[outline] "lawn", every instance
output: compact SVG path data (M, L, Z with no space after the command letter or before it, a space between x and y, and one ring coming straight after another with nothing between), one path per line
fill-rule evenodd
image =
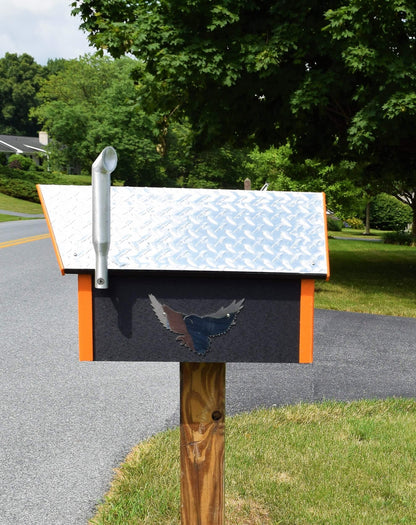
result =
M381 237L386 232L379 230L370 229L370 235L365 235L363 229L343 228L342 231L329 231L328 234L330 238L340 238L338 237L347 238L352 238L356 237L358 239L376 239Z
M316 281L315 307L319 308L399 316L416 317L416 302L415 298L416 282L416 248L412 247L391 245L366 241L329 240L331 278L328 282Z
M43 213L41 205L37 203L30 202L25 200L19 199L0 193L0 209L5 210L22 213L33 214L39 214Z
M319 404L307 404L257 411L228 418L226 429L226 523L232 525L313 525L317 524L347 525L416 524L416 400L397 399L346 403L327 402ZM416 317L416 248L388 245L378 242L338 240L329 240L331 276L330 282L316 281L315 307L321 308L389 315ZM157 435L135 447L117 471L111 488L90 525L170 525L179 524L180 493L179 430L175 429ZM41 213L40 206L4 196L0 194L0 208L27 213ZM346 236L357 235L360 239L360 232L346 232Z
M226 508L226 523L232 525L256 524L261 525L283 524L288 525L352 525L416 524L416 401L400 399L345 403L329 402L261 410L228 418L227 426L225 480ZM180 495L179 490L179 430L172 430L153 437L135 448L117 471L113 485L90 525L179 524Z
M416 401L409 399L390 399L344 403L329 402L261 410L228 418L226 425L226 459L225 474L226 524L269 525L273 524L296 525L351 525L416 524ZM379 242L338 240L330 239L331 278L329 282L317 281L316 307L323 308L416 317L416 248L388 245ZM135 447L117 471L111 488L90 525L153 524L167 525L179 524L180 493L179 430L175 429L159 434Z

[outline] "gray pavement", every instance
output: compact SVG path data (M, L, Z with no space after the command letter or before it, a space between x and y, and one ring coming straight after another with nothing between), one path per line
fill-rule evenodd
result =
M60 277L50 240L46 239L0 250L0 348L2 364L0 370L0 525L82 525L93 515L95 506L108 488L113 472L134 444L156 433L179 423L179 376L177 363L79 363L77 359L77 327L76 276ZM262 406L271 406L329 399L346 400L395 396L416 397L416 319L315 310L315 359L313 365L279 364L227 364L227 413L232 414ZM27 231L15 226L0 227L0 239L25 237L45 232L45 221L22 221L35 223Z
M227 391L228 413L247 410L256 406L267 406L320 401L330 399L347 401L361 399L395 397L416 397L416 319L322 310L315 310L314 337L314 363L310 365L284 364L269 365L227 364L228 377Z

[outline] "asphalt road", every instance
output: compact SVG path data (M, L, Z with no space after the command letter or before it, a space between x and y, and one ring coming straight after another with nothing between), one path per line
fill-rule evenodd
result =
M135 443L179 422L179 376L177 363L79 363L77 356L77 328L76 277L60 275L49 238L0 248L0 339L1 361L0 403L1 409L0 442L0 525L84 525L93 514L95 505L107 489L115 468ZM416 395L416 319L365 315L317 310L315 317L315 360L313 365L277 365L227 364L227 414L250 410L258 406L268 406L326 399L348 400L366 398ZM0 223L0 242L43 234L47 232L44 220Z

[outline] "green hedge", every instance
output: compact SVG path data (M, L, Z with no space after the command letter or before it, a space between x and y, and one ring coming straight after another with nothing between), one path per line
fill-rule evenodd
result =
M377 196L370 204L370 223L372 228L383 230L403 231L412 220L412 213L411 208L392 196L384 193Z
M37 184L81 185L89 185L91 180L90 176L66 175L55 173L29 170L25 171L8 167L0 167L0 192L13 197L33 202L39 203L39 199L36 187Z
M402 245L412 246L416 239L413 238L411 233L403 232L388 232L383 235L383 240L385 244Z
M327 223L328 231L333 231L338 232L342 231L343 223L340 219L337 219L329 217L327 219Z

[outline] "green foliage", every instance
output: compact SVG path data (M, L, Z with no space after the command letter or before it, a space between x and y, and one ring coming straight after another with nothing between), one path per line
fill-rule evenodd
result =
M281 1L266 5L259 1L224 0L214 3L189 0L170 0L143 2L90 0L73 2L74 14L79 15L83 21L82 28L88 32L90 41L100 50L106 49L115 58L129 52L144 62L149 76L144 97L148 104L160 107L167 115L177 106L188 115L198 143L209 148L229 141L241 145L248 141L264 145L276 144L276 138L286 141L290 120L281 118L290 116L290 95L305 71L302 61L316 46L312 44L318 19L326 2L322 5L305 0L298 0L291 4ZM294 68L289 61L295 61ZM279 126L275 125L279 116Z
M0 167L0 192L11 197L22 199L32 202L39 203L39 199L36 187L37 184L59 184L63 185L68 184L77 185L88 184L91 177L67 176L56 173L52 173L32 170L26 171L13 169L9 167Z
M293 153L293 148L287 144L279 148L271 147L262 151L257 147L249 152L246 167L251 173L248 175L252 181L253 189L260 189L265 182L269 182L269 189L277 191L304 191L325 192L328 207L339 216L343 217L361 213L363 205L363 191L354 181L351 174L355 168L355 163L342 162L337 165L325 165L325 163L310 159L300 161Z
M8 166L15 169L23 170L36 169L36 165L35 164L30 157L25 156L20 154L12 154L8 159Z
M39 198L37 193L36 188L34 183L28 180L22 179L11 179L5 178L0 175L0 192L12 197L39 203Z
M137 77L140 66L135 60L127 58L116 60L108 58L92 57L88 55L78 60L71 60L59 65L56 73L50 76L43 84L38 96L41 103L33 112L54 140L49 147L50 162L56 169L65 169L68 165L71 171L80 172L90 172L92 163L103 148L110 144L117 150L119 161L114 177L130 185L172 185L184 172L180 159L184 159L189 148L187 143L189 132L186 125L178 123L168 129L161 135L160 123L164 119L160 112L146 113L142 107L139 89L132 79L133 69Z
M92 44L99 50L107 50L114 58L130 52L141 61L145 74L141 76L141 97L145 107L159 110L168 115L187 115L194 133L194 143L198 148L213 149L228 143L238 147L256 144L263 150L285 144L289 138L300 165L307 159L316 159L339 176L342 162L356 163L357 170L344 170L344 175L369 196L399 185L407 190L415 190L416 148L414 142L416 115L416 4L409 0L378 2L367 0L279 0L267 3L257 0L219 0L215 2L188 0L115 1L111 0L74 0L73 13L79 16ZM345 179L338 178L327 193L328 199L340 202ZM280 174L278 184L285 185L287 181Z
M384 230L388 230L401 231L405 229L412 220L412 213L410 207L402 203L393 196L385 194L380 194L370 203L370 222L373 228Z
M331 217L327 217L327 223L328 231L333 231L338 232L342 231L343 224L342 220L335 218Z
M213 188L223 188L242 189L244 180L251 173L245 168L246 152L242 150L234 149L230 147L223 147L210 151L203 152L195 156L188 176L184 181L184 185L188 187Z
M29 109L36 105L36 94L39 88L41 80L45 73L44 68L36 63L30 55L26 54L19 55L10 53L6 53L4 57L0 59L0 134L24 135L35 136L38 128L36 122L29 117Z
M347 218L345 222L353 229L362 229L364 228L364 224L362 220L358 218Z
M411 233L403 232L399 231L397 232L388 232L383 235L383 240L385 244L401 245L410 246L414 245L414 239Z
M249 171L249 178L252 180L252 189L259 189L268 182L270 190L281 191L296 191L299 185L294 181L292 177L296 172L296 168L291 158L292 148L287 144L278 148L272 146L265 150L261 151L258 146L254 147L248 154L246 163L246 167Z

